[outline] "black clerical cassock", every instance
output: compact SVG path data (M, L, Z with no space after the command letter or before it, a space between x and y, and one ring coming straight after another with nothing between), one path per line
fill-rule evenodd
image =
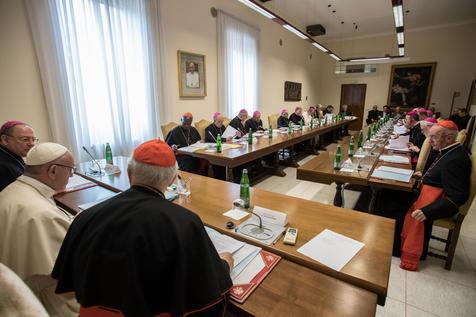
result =
M243 135L247 133L245 126L242 124L241 119L237 116L231 120L229 124L231 126L237 130Z
M178 126L169 132L166 138L166 143L170 146L176 145L177 148L186 147L197 142L201 140L200 135L196 128L192 127L186 128L182 126ZM180 154L176 156L180 170L190 172L197 173L199 169L200 165L200 159L187 155Z
M292 113L289 119L292 122L297 125L301 124L300 123L303 119L303 117L296 114L297 113Z
M224 125L220 126L222 127L218 127L214 124L216 123L211 123L205 130L205 142L209 142L211 143L216 142L216 139L219 133L222 136L226 129ZM225 141L223 138L222 139L222 141Z
M284 127L288 127L289 125L289 119L287 117L281 116L278 118L277 125L278 123L278 128Z
M18 177L24 173L24 168L25 164L22 158L9 150L5 146L0 145L0 192L11 183L15 181Z
M140 186L132 186L129 190L83 212L77 216L70 227L60 250L52 275L58 281L56 293L75 292L76 298L82 307L102 306L118 310L126 316L153 316L163 313L168 313L172 316L181 316L186 313L204 309L206 316L222 316L228 292L232 285L228 266L225 261L220 259L198 216L192 212L165 199L163 194L154 189Z
M246 131L252 130L252 132L262 131L264 130L262 120L257 121L252 118L251 118L246 121L245 126Z

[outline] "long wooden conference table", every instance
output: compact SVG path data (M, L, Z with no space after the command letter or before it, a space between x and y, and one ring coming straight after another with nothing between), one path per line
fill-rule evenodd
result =
M385 149L382 142L381 146L374 147L371 151L371 155L368 155L359 162L364 169L355 169L351 172L344 172L339 170L335 170L333 164L336 151L337 145L333 144L327 147L327 150L297 169L297 179L327 184L336 183L336 192L333 205L341 207L343 202L342 193L342 185L347 184L360 185L372 188L372 197L369 208L369 212L373 212L375 199L377 194L380 189L385 188L403 191L411 192L415 184L415 180L412 178L409 183L392 180L381 179L372 176L373 171L380 166L387 166L405 169L412 169L411 163L392 163L380 161L379 158L382 155L389 155L396 154L410 158L409 154L401 153L394 153L393 151ZM337 143L341 145L342 157L342 162L348 159L348 152L350 137L349 135ZM354 163L359 159L353 158ZM355 134L355 140L357 140L357 135Z
M297 144L314 138L319 135L325 134L342 128L357 120L356 119L344 119L319 127L310 128L306 127L301 131L294 131L290 134L284 133L279 133L272 138L264 137L257 138L257 142L251 145L244 143L241 147L224 150L221 153L211 152L201 149L194 152L183 151L178 149L177 153L204 159L214 165L226 167L226 180L233 181L233 168L253 161L279 151L279 150L291 147ZM280 170L276 163L274 174L285 177L285 173ZM291 164L296 167L299 166L294 162Z
M244 304L233 304L239 311L261 316L290 312L284 315L320 316L332 315L339 316L374 316L376 303L384 304L388 287L394 230L394 221L389 219L292 197L254 188L251 189L251 204L288 213L289 225L300 229L296 246L283 245L282 238L275 244L268 246L247 239L226 228L225 223L230 220L222 214L232 208L232 201L239 196L239 185L202 176L180 172L185 179L191 177L191 195L186 198L181 196L176 202L198 214L205 224L221 232L252 244L258 244L264 249L282 256L283 260L279 264ZM329 268L297 252L298 248L310 240L324 229L329 229L365 243L364 248L339 272ZM127 173L127 157L115 157L115 163L123 171L119 174L94 178L85 175L85 163L78 168L79 174L96 182L98 186L56 196L57 204L74 213L80 212L79 205L102 199L129 188Z

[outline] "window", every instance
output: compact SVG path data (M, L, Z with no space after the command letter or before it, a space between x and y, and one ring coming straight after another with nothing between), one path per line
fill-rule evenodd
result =
M144 141L158 136L157 84L155 83L156 59L153 36L149 29L151 14L146 0L117 0L113 1L93 0L76 1L64 0L50 0L48 9L51 19L53 38L56 48L56 63L61 79L64 112L68 122L66 132L72 134L70 145L79 155L82 146L92 147L98 157L103 157L104 145L108 141L113 149L114 155L129 155L137 145Z
M247 109L250 114L259 108L259 30L236 19L219 10L218 19L219 82L219 103L223 107L222 111L232 118L243 108Z

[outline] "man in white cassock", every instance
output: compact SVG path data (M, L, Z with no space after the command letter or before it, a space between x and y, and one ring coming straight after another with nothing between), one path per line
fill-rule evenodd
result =
M74 164L74 159L72 155L64 146L53 143L43 143L33 147L28 153L25 160L25 173L15 181L6 187L0 194L0 261L14 271L29 286L45 307L50 316L78 316L79 308L74 295L58 295L54 293L56 286L56 281L50 276L61 245L71 222L70 217L56 206L53 195L64 190L73 172Z

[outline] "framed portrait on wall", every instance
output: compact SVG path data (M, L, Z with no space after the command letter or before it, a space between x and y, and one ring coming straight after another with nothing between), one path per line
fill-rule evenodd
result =
M404 108L409 108L422 107L427 108L430 100L432 86L436 65L436 61L431 63L412 64L396 65L392 65L389 89L388 100L387 104L392 107L398 106Z
M205 55L197 54L178 50L177 52L178 62L179 96L185 98L198 98L206 96L206 72Z
M295 82L285 81L284 90L284 101L301 101L301 96L302 84L300 83Z

